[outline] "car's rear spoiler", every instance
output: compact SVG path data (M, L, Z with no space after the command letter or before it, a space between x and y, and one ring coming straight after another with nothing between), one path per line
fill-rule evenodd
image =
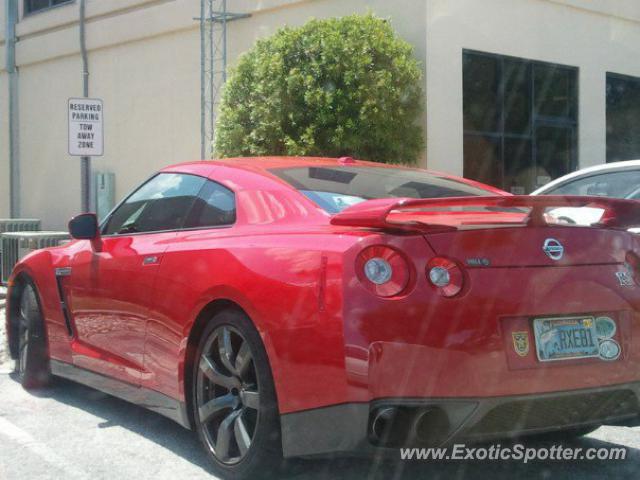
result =
M331 218L332 225L400 230L454 230L464 226L474 225L478 226L510 223L531 226L559 225L549 213L550 209L566 207L579 208L586 207L604 210L599 222L589 226L625 230L640 226L640 201L588 196L474 196L424 199L396 198L374 199L351 206Z

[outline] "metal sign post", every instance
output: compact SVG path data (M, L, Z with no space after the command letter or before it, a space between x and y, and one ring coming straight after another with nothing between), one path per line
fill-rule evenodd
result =
M79 25L79 37L82 62L83 88L83 96L88 99L89 93L89 78L88 57L86 45L86 4L85 0L80 0ZM91 203L91 194L90 190L91 184L91 163L90 152L83 152L81 160L81 204L83 212L89 212ZM100 119L102 119L102 103L100 100ZM101 138L100 143L100 155L102 155L102 146L103 142ZM70 141L71 143L71 127L69 130ZM102 132L102 123L100 123L101 130ZM87 148L83 150L91 150ZM70 155L72 150L70 149Z
M69 98L68 103L68 151L70 156L80 156L82 161L81 170L81 190L82 210L87 213L90 209L90 157L103 155L104 148L103 127L103 103L101 99L78 98Z

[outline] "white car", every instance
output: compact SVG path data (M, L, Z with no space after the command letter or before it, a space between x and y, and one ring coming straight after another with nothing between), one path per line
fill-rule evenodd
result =
M569 174L559 178L534 191L531 195L577 195L582 196L587 195L640 200L640 160L631 160L600 165L583 169ZM562 222L581 225L591 225L598 222L603 214L603 210L598 208L559 208L548 212Z

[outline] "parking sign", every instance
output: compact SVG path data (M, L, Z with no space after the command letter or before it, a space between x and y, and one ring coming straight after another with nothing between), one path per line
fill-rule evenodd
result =
M103 103L101 99L79 98L70 98L68 101L68 148L70 156L103 156Z

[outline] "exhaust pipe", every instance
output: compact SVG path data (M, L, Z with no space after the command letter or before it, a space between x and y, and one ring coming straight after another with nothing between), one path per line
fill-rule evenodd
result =
M442 408L432 406L424 408L394 407L383 407L373 412L370 433L370 439L372 443L382 446L397 447L416 445L423 445L430 446L439 445L447 439L451 431L451 425L447 414Z
M388 436L390 430L394 419L396 416L398 409L393 407L389 407L387 408L383 408L377 411L372 422L372 435L374 440L379 441Z
M416 443L422 445L428 445L432 446L442 444L449 436L451 429L451 425L447 414L442 408L436 407L428 407L421 410L416 414L413 426L413 437Z
M411 431L411 426L413 422L413 416L411 410L405 408L391 407L385 407L375 411L371 427L371 439L376 445L395 446L400 446L406 444L408 436Z

